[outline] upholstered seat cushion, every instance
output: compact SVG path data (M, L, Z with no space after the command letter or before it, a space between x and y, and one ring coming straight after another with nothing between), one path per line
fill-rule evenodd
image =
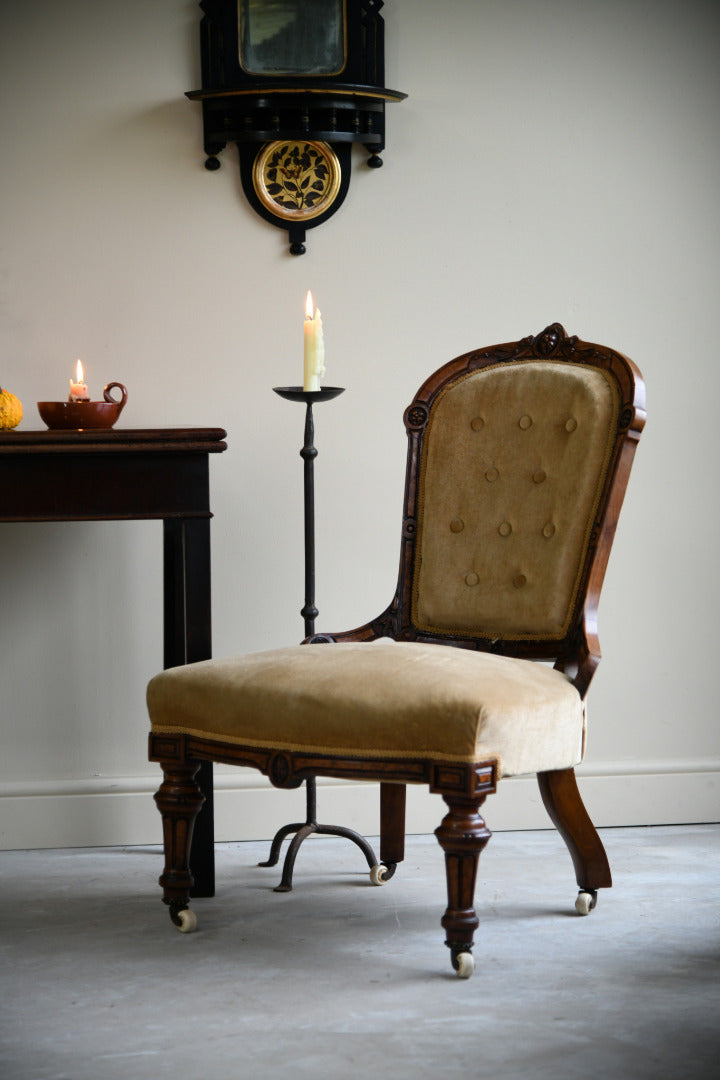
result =
M434 644L400 643L383 639L375 642L303 645L177 667L157 675L148 686L148 705L153 731L192 734L235 744L375 758L396 757L468 762L496 760L500 776L572 767L582 759L584 739L584 707L577 691L564 675L543 664Z

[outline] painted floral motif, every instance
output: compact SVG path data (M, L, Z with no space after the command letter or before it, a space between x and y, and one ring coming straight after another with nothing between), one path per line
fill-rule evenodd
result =
M324 157L318 148L308 143L289 142L282 144L270 154L265 163L264 172L265 190L277 205L288 211L310 211L326 196L330 183L330 171Z

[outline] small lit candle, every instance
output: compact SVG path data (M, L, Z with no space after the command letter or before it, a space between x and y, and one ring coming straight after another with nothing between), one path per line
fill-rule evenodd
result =
M319 310L314 310L312 295L309 290L306 299L306 311L304 325L304 376L303 387L304 391L315 391L320 389L320 377L325 374L324 353L324 340L321 314Z
M84 381L84 374L82 362L78 359L76 366L76 371L75 380L70 379L70 393L68 399L70 402L83 401L89 401L89 395L87 390L87 386Z

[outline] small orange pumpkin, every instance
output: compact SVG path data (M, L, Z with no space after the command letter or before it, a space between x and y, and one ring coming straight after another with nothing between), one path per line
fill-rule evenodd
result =
M0 388L0 429L13 429L19 424L23 416L23 409L20 400L13 394L7 390Z

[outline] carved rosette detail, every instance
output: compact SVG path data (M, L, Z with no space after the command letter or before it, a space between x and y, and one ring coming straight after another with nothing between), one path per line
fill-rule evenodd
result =
M530 335L507 347L496 346L489 350L478 351L468 354L466 370L471 371L480 366L484 366L488 360L498 363L503 363L533 357L544 359L574 359L595 357L602 365L602 358L595 349L578 349L578 336L568 336L561 323L552 323L536 336Z
M619 417L618 424L619 430L626 430L630 425L634 417L634 410L630 405L625 405L622 410Z
M413 517L409 517L404 520L402 534L404 539L414 540L417 534L417 520Z
M569 337L560 323L555 323L546 327L544 331L532 340L532 349L535 355L542 358L548 358L554 356L571 357L574 353L577 340L577 336Z
M416 430L421 429L426 425L429 413L427 407L421 404L414 404L407 409L406 416L406 424L408 428Z
M269 777L273 785L277 787L282 787L287 784L292 772L290 761L287 755L283 753L276 753L272 758L269 769Z

